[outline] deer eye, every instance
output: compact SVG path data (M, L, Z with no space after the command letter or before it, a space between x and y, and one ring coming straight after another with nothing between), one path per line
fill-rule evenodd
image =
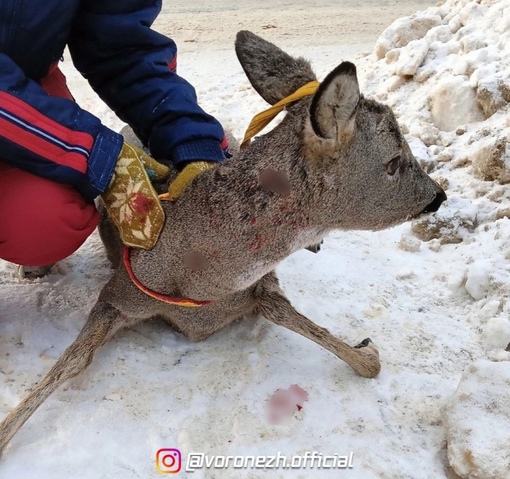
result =
M396 173L400 166L401 162L401 157L400 155L395 157L386 165L386 168L388 175L392 176Z

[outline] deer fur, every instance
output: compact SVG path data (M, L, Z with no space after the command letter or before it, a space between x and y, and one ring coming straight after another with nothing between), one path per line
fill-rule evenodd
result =
M56 388L85 369L90 363L97 349L109 341L119 329L159 316L192 341L202 341L231 322L252 313L259 313L268 320L309 338L347 363L360 375L369 378L375 377L381 369L377 350L369 338L352 347L296 311L280 288L274 271L279 262L297 250L319 242L332 230L379 230L436 210L446 198L444 191L420 168L401 132L390 108L362 96L359 90L355 66L344 61L326 77L315 94L290 105L282 122L270 132L254 140L249 147L194 179L176 202L163 204L167 219L158 242L151 251L132 250L132 268L139 280L152 290L171 296L213 301L210 305L194 309L166 304L150 297L135 287L119 260L122 248L116 229L104 216L99 229L109 258L118 267L103 289L80 334L36 387L0 424L0 452L31 415ZM246 31L237 34L236 53L253 87L269 103L273 104L316 78L307 60L293 58L272 44Z

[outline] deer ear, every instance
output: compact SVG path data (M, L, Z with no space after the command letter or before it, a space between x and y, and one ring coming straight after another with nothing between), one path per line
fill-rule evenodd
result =
M302 58L295 58L289 55L273 44L248 31L241 31L237 34L235 46L236 53L241 65L253 87L268 103L273 104L290 95L303 85L316 79L309 62Z
M344 134L353 125L360 97L360 92L357 78L355 65L349 62L343 62L326 77L315 94L310 107L310 116L312 128L317 136L327 139L335 139Z

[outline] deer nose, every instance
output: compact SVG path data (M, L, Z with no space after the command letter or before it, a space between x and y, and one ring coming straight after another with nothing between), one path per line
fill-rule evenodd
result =
M434 200L429 204L425 207L422 213L429 213L436 212L439 208L442 203L447 199L447 196L443 189L440 188L438 193L436 193Z

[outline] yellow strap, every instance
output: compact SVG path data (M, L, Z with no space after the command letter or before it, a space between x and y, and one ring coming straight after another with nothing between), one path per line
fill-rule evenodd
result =
M317 81L311 81L299 89L289 96L281 100L266 110L256 115L253 119L248 127L241 145L241 149L245 148L250 143L251 139L273 120L285 107L287 105L305 97L313 95L321 83Z

